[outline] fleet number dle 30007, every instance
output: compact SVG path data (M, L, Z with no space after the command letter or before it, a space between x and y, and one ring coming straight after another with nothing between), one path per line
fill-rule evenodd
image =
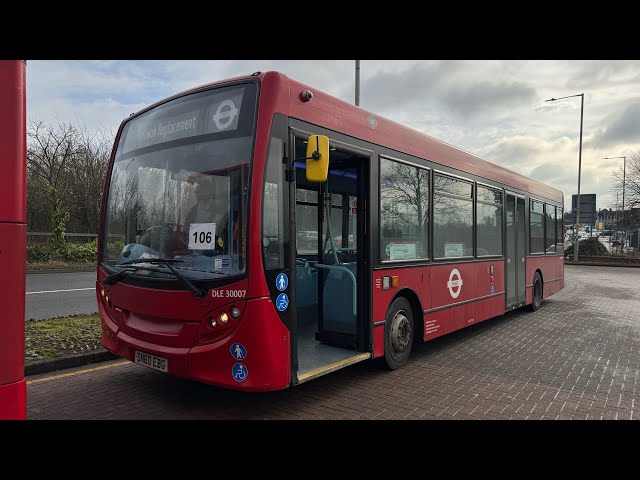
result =
M246 290L212 290L212 297L217 298L243 298L246 294Z

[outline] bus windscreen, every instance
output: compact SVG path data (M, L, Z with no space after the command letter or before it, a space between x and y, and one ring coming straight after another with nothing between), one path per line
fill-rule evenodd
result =
M139 259L175 259L174 268L189 279L210 280L244 273L246 268L246 224L248 204L248 186L253 144L257 88L253 83L210 90L180 97L158 106L130 120L124 127L118 143L110 177L103 235L102 263L117 270L119 265ZM145 270L139 269L132 273L138 276L171 276L166 267L157 267Z

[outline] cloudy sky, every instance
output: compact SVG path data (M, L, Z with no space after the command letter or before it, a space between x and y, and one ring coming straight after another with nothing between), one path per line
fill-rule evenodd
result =
M580 115L580 96L548 103L546 99L584 93L584 114L581 193L597 193L597 208L609 208L615 205L615 194L611 194L612 172L621 166L622 160L602 160L607 156L622 156L640 152L640 61L552 61L528 60L384 61L362 60L360 105L364 108L560 189L565 192L565 207L569 209L571 195L577 192ZM121 120L133 112L175 93L205 83L257 71L278 70L302 82L350 102L354 101L355 61L280 60L166 61L34 61L27 63L27 114L33 120L79 122L91 129L106 129L115 133Z

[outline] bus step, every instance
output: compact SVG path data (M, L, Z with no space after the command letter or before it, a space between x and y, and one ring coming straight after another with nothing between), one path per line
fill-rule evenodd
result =
M300 384L348 366L371 358L371 352L367 352L365 353L361 353L340 361L321 367L301 375L298 378L298 384Z

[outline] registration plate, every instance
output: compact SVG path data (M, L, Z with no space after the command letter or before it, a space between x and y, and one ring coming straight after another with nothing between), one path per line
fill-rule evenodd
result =
M152 355L139 351L135 351L135 363L160 371L167 373L168 371L168 360L164 358Z

